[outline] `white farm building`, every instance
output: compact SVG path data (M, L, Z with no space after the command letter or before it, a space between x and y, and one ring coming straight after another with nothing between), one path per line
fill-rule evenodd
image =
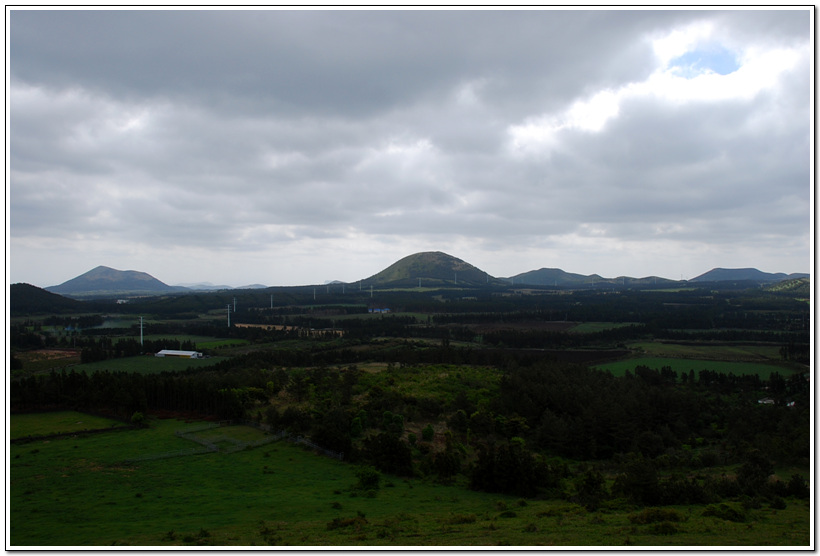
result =
M166 357L187 358L191 358L196 359L203 358L203 353L194 351L174 350L169 350L165 349L160 351L155 354L156 357Z

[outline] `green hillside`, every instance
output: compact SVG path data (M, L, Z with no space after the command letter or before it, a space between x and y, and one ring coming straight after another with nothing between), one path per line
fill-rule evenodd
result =
M810 280L807 278L796 278L798 279L785 280L766 287L764 290L781 293L787 293L799 296L809 297L811 288Z
M15 316L39 314L57 314L83 311L83 303L45 290L41 288L25 283L10 284L9 295L11 316Z
M384 270L365 280L365 283L371 283L375 285L408 286L428 286L457 285L476 286L503 283L481 270L462 260L442 252L424 252L411 255L401 259Z

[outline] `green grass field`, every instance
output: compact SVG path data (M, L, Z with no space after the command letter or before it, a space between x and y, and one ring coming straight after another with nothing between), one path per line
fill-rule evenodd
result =
M639 351L642 355L648 356L682 358L756 362L773 361L778 362L780 358L779 346L772 346L721 344L714 345L696 344L682 344L658 342L637 342L628 345L630 349Z
M775 510L765 506L751 512L743 524L703 515L704 506L675 507L685 520L667 526L635 525L628 517L640 509L615 500L594 513L562 500L530 500L470 491L460 486L440 486L420 480L383 476L380 490L367 492L355 490L355 466L314 454L284 441L229 454L215 453L123 464L124 459L189 448L195 444L173 435L174 430L192 428L197 425L174 420L154 420L149 428L10 445L9 542L10 547L174 546L408 546L511 546L534 547L563 546L748 546L807 547L810 541L809 502L789 499L786 509ZM213 434L248 437L259 433L246 427L215 428ZM12 428L28 421L37 417L13 415ZM43 421L45 427L65 428L58 421Z
M782 362L780 358L779 346L720 344L713 345L693 344L682 344L658 342L640 342L627 345L638 355L629 359L597 365L593 368L610 371L614 376L623 376L627 370L633 371L636 366L641 365L657 369L668 366L678 373L705 370L711 370L724 373L745 374L756 374L763 379L768 379L773 371L787 375L798 369L794 365Z
M60 411L56 412L16 415L10 421L10 439L24 438L30 436L38 436L78 432L85 430L102 429L125 424L120 421L72 411Z

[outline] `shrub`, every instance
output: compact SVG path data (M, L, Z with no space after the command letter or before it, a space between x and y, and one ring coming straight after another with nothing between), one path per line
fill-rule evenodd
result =
M465 515L461 514L455 514L448 519L447 523L452 525L461 524L465 524L474 523L477 519L475 514L469 514Z
M678 529L676 525L668 521L662 521L664 522L654 523L649 529L649 533L656 535L669 535L677 533Z
M413 476L412 452L410 446L397 435L389 433L381 433L375 436L367 438L364 443L363 452L364 459L383 472L404 476Z
M737 508L725 503L722 503L717 505L709 505L702 513L703 516L711 516L734 522L744 522L746 519L745 511Z
M627 498L638 504L647 505L659 503L662 495L657 472L653 464L648 460L642 457L636 457L625 463L622 473L617 476L612 488L613 494Z
M433 440L434 434L434 430L431 424L429 424L423 429L422 430L422 440L429 442Z
M773 465L760 450L754 449L747 454L744 462L738 470L737 477L737 482L742 491L747 494L753 494L760 491L764 487L767 480L774 470Z
M787 485L787 495L802 499L808 499L810 495L809 487L807 482L803 477L798 474L793 474L790 479Z
M139 411L135 411L132 415L130 420L133 425L139 427L143 427L147 426L147 421L144 414Z
M771 501L769 505L773 509L781 510L786 509L787 505L785 501L780 496L775 496Z
M575 496L570 496L570 500L578 503L584 506L588 511L592 511L596 510L602 501L607 498L609 494L606 489L604 476L598 471L591 468L587 468L573 480L573 485L575 492Z
M362 527L368 523L364 517L358 516L351 518L335 518L330 522L328 522L326 526L328 530L333 530L341 528L353 527L356 531L360 531Z
M360 466L355 473L358 481L354 487L355 489L369 491L375 490L379 488L381 477L380 473L372 467L368 466Z
M745 496L745 495L741 497L741 504L744 510L757 509L761 509L762 505L760 497L754 496L755 497Z
M673 476L664 481L660 482L660 503L665 504L700 504L715 501L709 498L711 495L700 485L696 479L679 476Z
M447 424L451 429L461 433L466 433L469 423L466 413L463 409L459 409L448 419Z
M535 496L540 489L547 489L555 486L557 478L549 467L516 442L497 445L488 444L480 447L477 461L473 466L470 475L470 489L488 492L497 492L527 497Z
M628 516L630 522L634 524L648 524L662 522L679 522L684 520L684 518L676 509L652 508L646 508L640 512Z

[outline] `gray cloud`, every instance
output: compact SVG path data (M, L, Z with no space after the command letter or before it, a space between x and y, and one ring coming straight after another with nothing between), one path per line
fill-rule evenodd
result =
M757 266L772 271L807 271L809 254L809 11L542 10L530 11L12 11L10 18L11 278L49 286L88 270L87 253L107 259L93 264L143 269L166 281L301 283L364 277L352 258L386 265L414 249L463 250L483 269L518 259L524 267L493 270L505 275L546 266L607 274L696 275L714 266ZM731 76L680 78L654 53L653 42L675 32L691 38L684 50L707 40L735 53L745 66ZM173 263L187 251L191 264L184 269ZM231 264L210 264L211 255Z

